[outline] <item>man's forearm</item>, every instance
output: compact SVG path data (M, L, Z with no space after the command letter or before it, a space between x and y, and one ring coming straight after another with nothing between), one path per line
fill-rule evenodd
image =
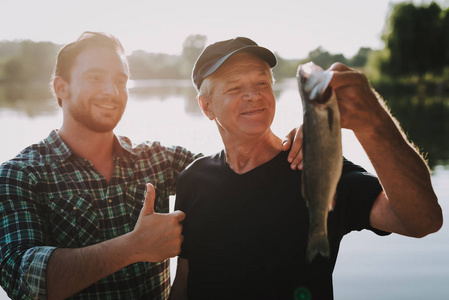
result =
M63 299L80 291L101 279L133 263L142 261L155 262L179 255L182 239L182 228L180 224L185 216L183 212L177 211L167 214L154 213L155 190L152 185L148 184L143 207L133 231L113 239L83 248L71 249L64 248L56 249L50 257L47 268L47 294L49 299Z
M55 250L50 257L47 268L47 293L48 299L64 299L80 291L101 279L135 262L132 253L130 253L126 235L97 244L81 248L59 248Z
M415 148L407 140L398 124L386 110L385 114L380 117L380 122L374 126L371 132L355 133L365 150L375 169L390 203L391 208L399 218L412 236L422 236L439 229L441 222L441 210L438 204L437 198L431 185L430 174L428 167L424 160Z

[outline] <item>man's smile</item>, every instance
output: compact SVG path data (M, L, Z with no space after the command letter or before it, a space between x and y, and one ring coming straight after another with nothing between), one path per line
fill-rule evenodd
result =
M118 107L119 106L115 103L107 101L96 101L92 104L95 104L93 105L102 109L111 110L117 109Z
M258 109L254 109L243 112L242 115L253 115L261 113L265 111L265 109L264 108L260 108Z

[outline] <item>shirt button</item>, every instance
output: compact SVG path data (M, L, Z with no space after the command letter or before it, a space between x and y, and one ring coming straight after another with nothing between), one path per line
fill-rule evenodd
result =
M126 273L126 277L129 277L131 275L128 273Z
M77 209L76 205L75 207L74 205L73 210L76 211Z
M112 203L112 199L109 199L108 202L111 203Z

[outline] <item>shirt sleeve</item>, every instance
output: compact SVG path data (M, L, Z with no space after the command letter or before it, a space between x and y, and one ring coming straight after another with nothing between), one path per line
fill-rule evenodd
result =
M5 164L0 167L0 217L2 221L0 225L0 247L1 255L0 259L1 279L1 285L11 298L32 299L46 299L46 269L49 258L55 247L45 246L47 238L45 234L47 226L44 218L45 214L38 203L36 178L26 172L24 168L11 164Z
M183 227L182 228L183 242L181 245L181 252L178 256L188 260L189 229L189 217L190 217L187 213L189 206L188 200L192 198L188 195L189 193L188 188L190 185L185 181L188 179L188 175L185 174L189 171L184 171L179 176L176 188L176 193L175 210L180 210L186 213L186 217L182 223Z
M341 227L343 231L342 234L346 234L354 230L361 231L359 230L367 229L372 231L379 235L386 235L389 233L372 228L370 224L370 215L373 204L383 189L377 177L371 174L361 167L345 159L344 162L342 176L339 182L337 189L336 209L342 214L342 218L343 226Z

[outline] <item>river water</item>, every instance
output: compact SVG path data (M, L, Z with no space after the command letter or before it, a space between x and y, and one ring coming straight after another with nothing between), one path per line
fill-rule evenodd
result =
M393 234L387 237L379 237L370 232L353 232L343 239L334 274L334 292L336 300L356 300L393 299L398 300L449 299L449 227L445 224L439 232L421 239L408 238ZM133 141L146 140L158 140L167 145L182 145L193 151L211 154L219 151L223 146L215 125L201 113L195 99L195 92L189 81L131 81L128 105L122 120L116 129L116 133L129 136ZM432 181L446 219L449 211L449 123L449 111L444 99L435 97L422 101L422 96L414 96L409 99L402 98L388 101L393 114L399 119L410 136L423 152L427 152L429 161L433 170ZM2 87L0 91L0 139L2 143L0 150L0 163L14 156L23 148L46 137L51 130L59 128L62 120L62 113L45 87L23 89ZM277 112L272 128L282 138L293 128L302 123L302 112L299 95L294 80L287 80L276 83ZM360 145L351 132L343 129L343 152L348 159L363 166L370 171L374 170ZM0 289L0 300L8 299L6 293ZM176 260L172 260L172 269L174 272Z

